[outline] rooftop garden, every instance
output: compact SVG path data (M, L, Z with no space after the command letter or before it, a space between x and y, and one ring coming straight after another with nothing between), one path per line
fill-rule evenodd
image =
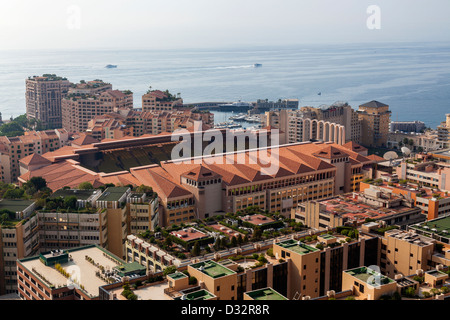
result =
M257 207L250 207L235 214L233 213L206 218L205 220L196 220L194 223L196 229L208 235L208 237L187 242L169 233L180 230L189 226L186 224L175 225L165 228L158 227L153 231L148 230L138 235L143 239L180 259L185 259L191 257L236 247L249 243L261 241L284 235L295 233L304 230L309 229L301 223L296 222L277 213L271 214L264 211ZM275 221L264 226L264 228L247 223L240 218L252 214L261 214L274 220ZM239 234L236 236L221 230L212 226L217 224L235 231Z
M166 97L162 98L158 98L155 100L165 102L174 101L180 99L181 99L181 93L178 93L175 95L171 93L170 93L168 89L164 90L166 91L160 91L164 93ZM149 91L148 89L147 94L151 94L150 93L159 91L161 90L152 90L152 88L153 87L149 86Z
M65 77L58 76L55 74L44 74L41 76L36 76L36 75L32 77L28 77L29 80L36 78L46 78L41 80L42 81L52 81L67 80L67 78Z

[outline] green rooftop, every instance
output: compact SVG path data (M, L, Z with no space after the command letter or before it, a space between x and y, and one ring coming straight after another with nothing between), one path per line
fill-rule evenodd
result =
M108 187L103 193L97 200L98 201L119 201L120 198L126 193L129 188L130 187Z
M377 286L382 285L388 284L393 282L395 281L391 279L374 270L370 268L364 267L360 267L358 268L357 268L345 271L348 274L364 282L373 286ZM378 285L377 284L378 281Z
M191 300L189 301L196 300L208 300L216 297L215 295L204 289L202 289L197 291L196 291L186 294L181 297L180 297L176 300L180 299L181 300Z
M4 199L0 199L0 210L7 210L15 213L17 212L21 212L30 206L34 203L34 201L28 200L16 200Z
M146 271L146 267L141 265L140 264L136 262L132 262L115 267L115 268L120 276L126 276L134 274L143 275L145 275Z
M329 240L327 239L332 239L336 238L332 235L328 234L327 234L320 235L321 238Z
M187 275L181 272L177 272L170 274L167 276L175 280L176 280L184 278L188 277L187 276Z
M254 300L288 300L288 299L273 289L271 288L263 288L265 289L261 289L244 293L246 294Z
M431 236L432 232L433 233L440 236L444 238L450 239L450 216L446 217L444 217L433 220L428 221L418 224L410 226L408 227L414 229L415 229L426 235Z
M313 252L320 251L320 250L307 245L299 241L297 241L290 239L292 240L288 240L281 242L280 242L276 244L280 246L283 248L302 255L305 254Z
M235 274L235 272L211 260L209 261L208 261L197 263L190 266L198 270L215 279L221 277L233 274Z
M95 189L84 190L80 189L59 189L50 196L50 199L60 198L60 197L64 199L64 198L68 197L73 196L77 197L78 200L87 200L93 195L94 195L97 190Z

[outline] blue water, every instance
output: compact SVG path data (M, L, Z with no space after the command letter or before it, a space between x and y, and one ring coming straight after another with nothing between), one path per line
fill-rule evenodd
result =
M185 102L218 101L254 101L258 99L276 100L286 98L299 98L301 106L318 106L339 101L346 101L357 110L358 105L373 100L388 104L392 112L392 120L421 120L434 129L445 117L445 113L450 113L450 44L399 44L307 46L196 50L120 51L0 51L0 111L5 119L25 113L25 80L28 76L54 73L73 81L100 79L112 83L114 88L122 90L128 89L134 92L135 107L141 107L141 97L151 85L153 89L168 89L173 93L180 93ZM118 69L105 69L105 64L117 64ZM252 68L253 63L263 63L263 68ZM222 121L224 116L218 112L215 119Z

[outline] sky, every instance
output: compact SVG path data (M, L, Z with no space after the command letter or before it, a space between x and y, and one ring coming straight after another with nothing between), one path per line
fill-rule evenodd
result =
M280 45L319 43L424 42L450 42L450 0L247 0L22 0L0 0L0 50L17 49L98 49L102 48L145 49L230 47Z

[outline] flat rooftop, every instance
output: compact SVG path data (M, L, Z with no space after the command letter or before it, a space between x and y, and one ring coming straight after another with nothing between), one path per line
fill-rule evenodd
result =
M185 294L180 297L180 300L194 301L197 300L208 300L216 298L216 296L210 292L204 289L203 289Z
M191 227L176 231L172 231L170 234L179 238L186 242L187 242L204 238L208 238L208 235L194 228Z
M101 190L91 189L87 190L77 189L60 189L56 191L49 197L52 199L58 198L60 197L64 198L68 197L73 196L77 197L78 200L87 200L97 193L101 193Z
M319 251L319 249L309 246L299 241L297 241L290 239L292 240L288 240L281 242L280 242L276 244L280 246L283 248L291 251L301 255L313 252Z
M255 214L253 215L248 215L240 218L243 220L257 226L261 226L275 221L275 220L261 214Z
M354 199L352 194L347 194L327 199L316 201L323 206L321 210L323 212L344 217L363 222L366 218L375 219L381 219L393 215L409 211L413 209L402 205L392 208L386 208L370 205Z
M209 225L209 227L213 228L219 232L221 232L228 235L229 238L231 238L234 236L237 238L240 234L243 239L245 235L243 233L237 232L237 231L227 227L220 224L215 224L213 225Z
M187 276L187 275L181 272L175 272L167 276L171 278L171 279L178 280L184 278L188 277Z
M211 260L207 261L206 261L190 265L191 267L200 271L204 273L210 277L214 279L233 274L235 274L235 272L227 268L222 265L215 262Z
M34 201L28 200L20 200L4 199L0 199L0 210L8 210L15 213L20 212L24 210L34 203Z
M448 274L438 270L429 270L431 271L426 271L426 273L434 277L439 278L447 278L449 275Z
M253 290L255 291L246 292L245 294L252 298L254 300L288 300L287 298L271 288L263 288L265 289Z
M130 187L108 187L103 193L97 200L98 201L119 201L122 196L126 193L129 188Z
M132 262L130 263L125 264L118 266L117 265L114 269L118 271L119 275L124 276L133 274L137 274L142 275L140 274L145 274L146 270L146 267L142 265L137 262Z
M431 220L421 223L414 225L408 227L422 232L420 233L427 235L436 234L444 238L450 239L450 216L446 217L444 217L432 220Z
M162 283L151 284L147 286L140 287L137 289L133 289L134 294L138 295L138 300L172 300L164 292L164 290L169 288L168 282L160 282ZM123 296L121 294L123 290L122 286L109 290L109 294L115 294L118 300L128 300Z
M125 263L125 262L100 247L95 245L91 246L83 247L67 250L71 259L65 263L60 264L71 275L73 270L80 274L75 276L75 280L84 287L85 292L92 297L99 296L99 287L108 283L97 277L96 272L100 270L85 258L87 256L92 258L95 263L99 263L107 270L111 270L119 264L116 262ZM39 258L39 256L21 259L20 264L45 284L50 287L50 283L55 288L67 286L68 279L61 274L54 266L46 266ZM44 276L46 280L42 279L40 275Z
M359 280L364 282L372 286L376 287L387 284L395 282L395 281L389 278L370 268L366 267L360 267L358 268L357 268L345 271L344 272L354 277Z

